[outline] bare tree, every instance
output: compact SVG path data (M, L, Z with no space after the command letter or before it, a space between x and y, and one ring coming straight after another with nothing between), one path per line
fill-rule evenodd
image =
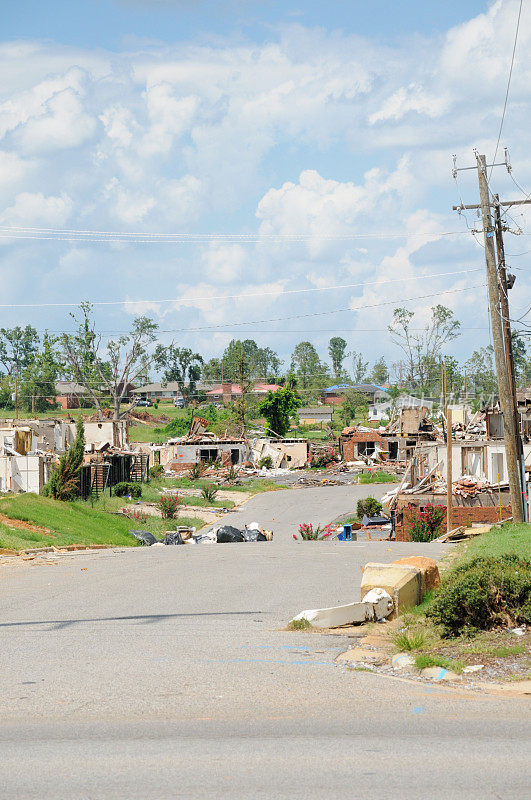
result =
M422 330L414 330L411 325L415 313L405 308L398 308L394 310L392 323L387 327L393 340L402 350L406 357L409 381L411 388L419 388L426 389L432 379L435 365L439 363L439 356L444 345L458 336L460 329L460 322L456 320L453 311L439 304L431 309L431 318Z
M157 323L145 316L138 316L133 322L129 333L108 341L106 348L102 347L100 335L96 333L91 307L89 303L81 303L81 319L74 317L79 324L75 334L63 334L62 343L66 359L73 379L86 389L98 411L99 418L103 419L101 400L106 393L110 397L113 411L112 420L116 422L123 418L128 411L121 412L120 408L129 385L145 373L154 359L154 353L150 353L148 348L156 339L155 333L158 327Z

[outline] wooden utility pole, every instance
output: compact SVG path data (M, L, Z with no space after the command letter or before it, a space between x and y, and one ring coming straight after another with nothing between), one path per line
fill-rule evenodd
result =
M452 483L452 412L451 408L447 408L446 411L447 433L447 449L446 458L447 462L446 466L447 492L447 532L452 531L452 508L453 504Z
M518 464L524 502L523 506L524 516L527 522L527 508L525 466L525 461L522 438L520 433L514 360L511 326L509 312L507 276L503 238L503 232L499 200L497 193L494 197L494 213L500 293L500 303L508 381L511 400L517 452Z
M483 222L484 241L491 322L500 404L503 417L505 448L507 464L512 515L515 522L523 522L523 496L517 458L516 435L512 400L509 386L501 315L500 298L494 243L495 232L492 221L486 171L486 159L484 155L476 155L480 199Z

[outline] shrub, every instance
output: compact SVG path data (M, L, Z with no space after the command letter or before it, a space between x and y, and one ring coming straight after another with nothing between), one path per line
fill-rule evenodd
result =
M499 558L491 557L477 557L451 570L435 595L432 605L426 614L443 627L444 636L455 635L478 629L486 630L500 626L509 626L531 623L531 562L514 555L504 555Z
M197 480L201 478L207 468L206 464L202 462L198 462L193 464L189 471L189 477L193 480Z
M300 619L293 619L288 625L289 630L306 630L311 628L311 623L304 617Z
M211 503L215 501L218 492L218 488L213 484L209 484L201 487L201 495L207 502Z
M164 472L164 468L163 465L159 464L155 464L149 469L149 474L152 479L156 479L160 477Z
M231 465L228 470L226 476L226 480L229 481L234 481L237 477L238 474L236 469L235 469L234 465Z
M271 456L264 456L259 460L258 465L260 469L264 468L269 470L273 468L273 464Z
M159 501L159 505L162 515L163 519L174 519L178 514L178 510L179 500L177 494L170 495L162 495Z
M114 494L119 497L123 497L127 496L136 499L142 496L142 489L141 484L137 483L125 482L121 482L116 484L113 488Z
M329 445L326 449L320 452L312 454L311 459L311 467L318 468L326 467L337 460L337 449L333 446Z
M364 516L371 517L379 515L382 510L382 504L372 497L370 496L366 498L358 500L357 505L357 515L359 519L363 519Z
M435 506L429 503L423 511L416 507L411 507L405 511L405 518L406 522L410 527L410 537L412 541L419 542L428 542L440 535L443 521L445 518L445 509L443 505Z
M329 538L332 534L332 526L330 525L323 527L319 525L314 529L312 523L301 523L299 526L299 533L302 540L308 541L323 540ZM294 533L294 538L297 538Z

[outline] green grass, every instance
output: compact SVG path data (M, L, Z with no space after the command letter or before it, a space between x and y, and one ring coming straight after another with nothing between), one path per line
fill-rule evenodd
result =
M415 667L420 670L431 667L441 667L450 671L461 673L466 665L462 662L457 660L453 660L438 656L434 656L426 654L417 654L415 657Z
M402 631L395 634L393 638L394 643L399 652L420 650L424 646L426 638L425 633L421 631L415 632Z
M378 472L366 473L361 473L358 478L358 482L361 484L394 483L398 482L396 475L382 471L376 471Z
M498 558L503 555L517 555L531 560L531 525L525 524L515 524L507 523L499 528L495 528L472 539L462 547L459 562L453 562L452 566L463 561L467 561L479 556L484 557L492 556Z
M52 546L59 547L72 544L103 544L115 546L135 546L139 543L127 532L134 528L144 528L159 536L165 531L175 529L176 525L190 525L199 528L205 523L197 518L180 517L175 520L149 519L146 524L140 524L134 520L107 512L82 501L66 503L31 494L4 497L0 502L0 512L10 518L24 521L50 529L50 534L9 528L8 524L0 523L0 547L8 549L23 549Z
M292 620L288 625L288 629L298 631L302 630L306 630L312 627L309 621L305 618L300 618L302 619Z
M147 484L142 484L142 495L140 499L149 502L158 502L161 496L160 490L164 488L178 488L175 481L168 479L153 479ZM221 500L217 499L212 502L207 502L203 497L199 497L184 495L179 496L180 503L187 505L194 505L200 507L234 508L235 502L230 500ZM206 482L207 484L212 482Z

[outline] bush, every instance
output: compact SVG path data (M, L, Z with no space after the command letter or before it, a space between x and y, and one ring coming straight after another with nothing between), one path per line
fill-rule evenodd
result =
M333 525L328 525L322 528L319 524L315 529L312 523L301 523L299 526L299 533L303 541L313 541L327 539L332 535ZM297 539L296 535L294 533L292 538Z
M382 504L374 498L370 496L366 498L358 500L357 507L357 515L360 520L365 516L370 517L376 516L380 514L382 510Z
M159 464L155 464L149 469L149 474L152 479L156 479L160 477L164 472L164 468L163 465Z
M531 623L531 562L514 555L504 555L499 558L489 557L477 557L451 570L436 594L432 605L426 613L438 624L442 625L444 636L455 635L477 629L486 630L501 626L505 627Z
M435 506L428 504L423 511L415 507L411 507L405 511L405 521L410 527L410 537L412 541L419 542L428 542L439 536L442 532L442 524L445 518L445 509L443 505Z
M121 482L116 484L113 488L114 494L119 497L130 497L136 499L142 496L142 489L141 484L137 483L125 482Z
M179 503L178 494L172 495L164 495L160 498L159 505L162 515L163 519L174 519L178 514L178 507Z
M210 503L214 502L218 492L218 488L213 484L209 484L201 487L201 495L206 501Z
M193 480L197 480L202 477L207 468L207 464L203 462L197 462L192 465L189 471L189 478Z
M264 456L259 460L258 465L260 469L264 468L269 470L273 468L273 464L271 456Z
M337 459L338 451L333 445L329 445L322 451L311 455L311 467L318 468L326 467L330 464L334 463Z

